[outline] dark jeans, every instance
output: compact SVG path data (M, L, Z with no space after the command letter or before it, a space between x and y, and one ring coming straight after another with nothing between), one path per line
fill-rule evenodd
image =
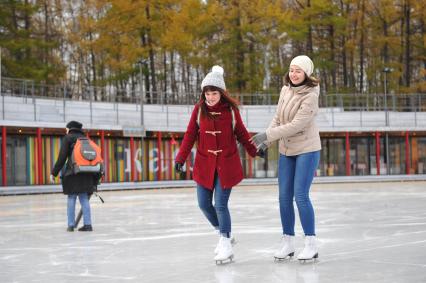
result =
M232 189L223 189L220 184L218 176L216 175L214 183L214 191L207 189L197 183L197 190L198 204L200 208L212 226L219 230L221 234L229 234L231 231L231 219L228 207L228 202ZM213 204L213 195L214 197L214 207Z

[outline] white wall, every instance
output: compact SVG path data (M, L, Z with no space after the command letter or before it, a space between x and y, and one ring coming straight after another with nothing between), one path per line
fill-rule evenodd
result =
M141 116L140 105L122 103L118 104L101 102L75 101L67 101L42 98L34 99L30 98L3 96L1 102L0 125L13 126L44 127L53 127L62 128L69 120L77 120L82 122L86 128L119 130L125 128L136 128L141 126ZM426 112L388 112L389 127L385 125L386 119L384 111L359 112L346 112L338 108L321 108L316 119L321 131L333 132L350 131L373 131L377 130L384 131L426 131ZM144 105L144 122L146 131L161 131L184 132L190 117L193 105ZM263 131L271 120L275 110L275 105L241 106L241 115L245 124L250 132L256 132Z

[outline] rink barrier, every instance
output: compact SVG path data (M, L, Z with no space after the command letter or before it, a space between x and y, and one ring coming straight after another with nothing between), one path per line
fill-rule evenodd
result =
M416 175L391 175L369 176L330 176L314 177L313 184L351 183L369 183L392 182L401 182L426 181L426 174L418 174ZM114 191L129 190L152 189L190 188L196 186L196 183L192 180L176 180L174 181L156 181L134 182L126 182L106 183L102 184L98 187L98 191ZM33 194L56 193L62 193L61 185L34 185L30 186L16 186L0 187L0 196ZM251 178L249 179L244 179L238 186L251 186L274 185L278 185L278 178Z

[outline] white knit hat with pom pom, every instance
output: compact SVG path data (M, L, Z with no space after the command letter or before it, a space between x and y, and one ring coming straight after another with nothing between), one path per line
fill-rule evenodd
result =
M226 88L223 73L224 75L224 70L221 66L215 65L214 67L213 65L211 72L208 73L203 80L201 84L201 89L202 89L206 86L214 86L224 90L226 90Z
M301 55L294 58L293 58L290 64L290 66L293 65L300 67L306 74L308 77L312 75L314 69L314 65L312 61L308 56L304 55Z

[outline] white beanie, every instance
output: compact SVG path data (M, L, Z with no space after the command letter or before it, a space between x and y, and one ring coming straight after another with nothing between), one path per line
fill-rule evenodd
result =
M299 55L301 56L297 56L291 61L290 66L293 65L295 65L299 67L305 72L308 77L312 75L314 69L314 65L312 61L308 56L304 55Z
M226 89L225 83L223 75L225 70L221 67L217 65L215 65L214 67L213 65L211 72L208 73L203 80L201 84L201 89L202 89L206 86L214 86L219 88L223 90L227 90Z

